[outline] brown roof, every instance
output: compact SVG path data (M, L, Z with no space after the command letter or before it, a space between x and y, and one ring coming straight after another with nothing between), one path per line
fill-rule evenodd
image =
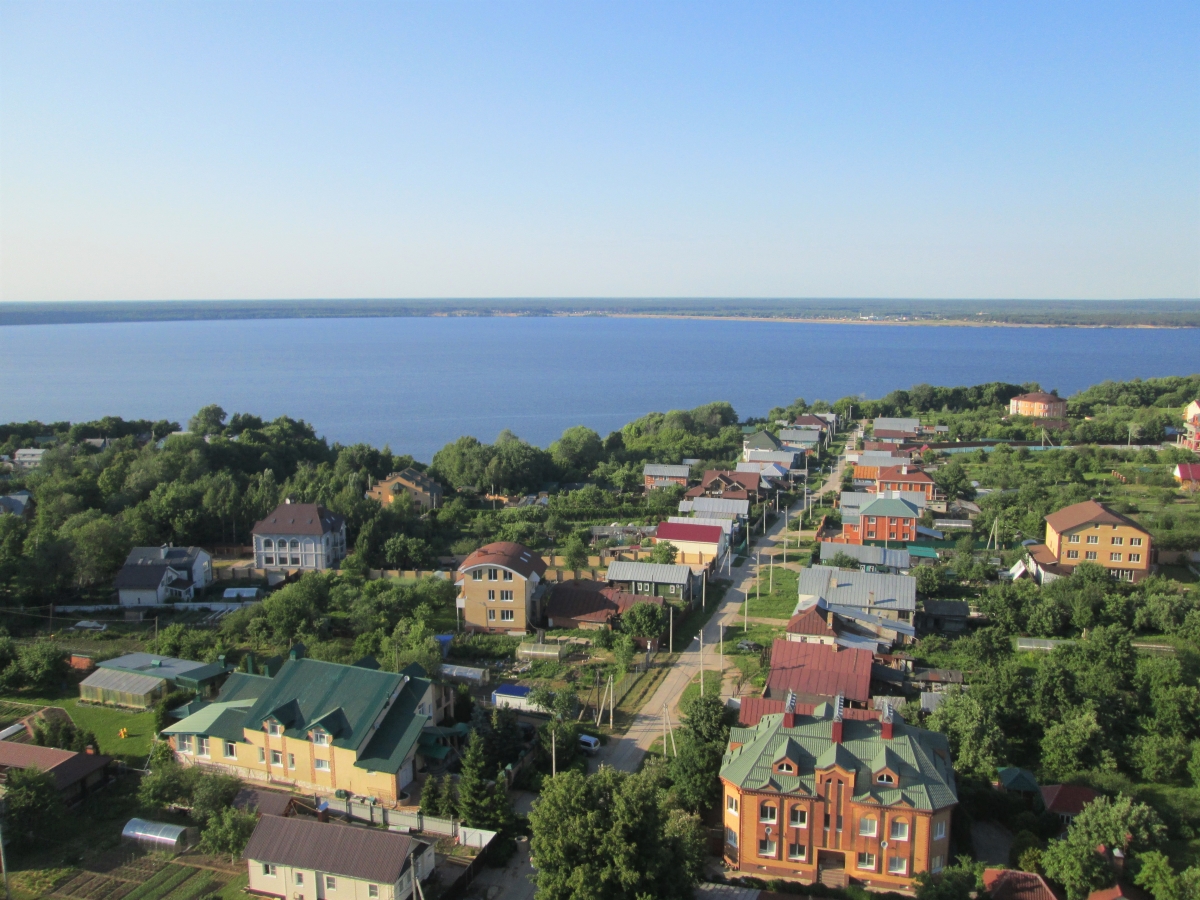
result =
M282 503L265 518L254 525L252 534L276 534L306 536L319 536L338 529L344 524L344 518L317 504L303 503Z
M232 804L234 808L246 811L257 811L260 815L281 816L286 816L291 810L292 799L291 795L276 791L245 787L241 789L235 797Z
M1062 900L1062 896L1040 875L1023 871L995 868L988 868L983 873L984 886L993 900Z
M308 818L263 816L259 820L243 854L244 859L295 867L383 884L395 884L406 866L412 841L408 835L395 832L331 823L322 823Z
M798 416L792 424L800 426L809 426L824 430L829 428L829 422L814 415L808 414Z
M881 480L902 481L927 484L933 482L932 478L923 471L910 465L907 472L901 471L906 467L900 466L880 467L877 478Z
M104 755L82 753L3 740L0 744L0 767L20 769L36 767L53 775L59 790L64 790L104 767L112 760Z
M835 625L834 614L830 611L814 605L790 619L785 630L790 634L834 636L838 633L834 626Z
M1146 532L1137 522L1113 511L1097 501L1089 500L1061 509L1045 517L1046 522L1058 533L1087 524L1100 524L1127 525Z
M873 435L878 438L888 438L897 439L914 438L917 436L915 432L910 432L897 430L881 429L877 429L873 431Z
M1047 810L1053 813L1074 816L1079 815L1084 806L1096 799L1098 795L1096 791L1088 787L1080 785L1048 785L1041 787L1041 791L1043 802Z
M594 582L580 582L572 581L556 585L547 605L545 615L556 620L567 619L584 622L607 623L612 616L623 614L636 603L647 602L661 607L664 601L661 597L636 595Z
M701 488L709 488L712 483L718 481L740 485L744 489L750 491L757 491L761 483L761 474L754 472L743 472L724 470L706 470L701 480Z
M535 572L540 578L546 570L547 566L540 554L521 544L513 542L495 542L484 546L469 555L459 567L458 571L463 572L478 566L496 566L510 569L529 579Z
M1054 403L1065 402L1064 398L1045 392L1034 392L1013 397L1013 400L1021 402L1044 403Z
M772 645L771 667L767 680L767 695L775 699L782 699L790 689L801 697L833 697L841 694L848 700L863 702L869 701L872 658L871 652L855 649L841 649L834 645L795 642L777 638Z
M1094 891L1088 895L1087 900L1150 900L1150 895L1138 888L1122 884L1118 884L1111 887Z
M738 721L744 727L754 727L764 715L785 712L785 701L780 699L745 697L740 702ZM846 706L843 710L843 718L847 720L868 721L878 721L882 715L879 709L862 709ZM818 703L807 703L797 701L793 711L798 715L813 715Z

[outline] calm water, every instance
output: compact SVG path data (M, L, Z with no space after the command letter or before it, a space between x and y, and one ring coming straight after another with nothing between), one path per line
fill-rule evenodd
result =
M535 444L546 445L567 427L583 423L604 434L649 411L691 407L714 400L730 400L741 416L760 415L799 396L832 400L854 393L874 397L921 382L943 385L1035 381L1068 394L1102 380L1189 374L1199 369L1200 334L1193 330L901 327L593 317L589 318L321 319L25 326L0 328L0 421L84 421L110 414L133 418L185 420L208 402L269 418L284 414L306 419L332 441L384 444L427 461L445 443L467 433L489 442L505 426Z

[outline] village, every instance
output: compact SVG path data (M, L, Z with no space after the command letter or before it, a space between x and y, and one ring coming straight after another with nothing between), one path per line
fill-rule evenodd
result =
M1200 402L1190 399L1169 436L1148 443L1071 441L1071 430L1092 427L1055 393L1015 391L992 411L994 426L1024 437L963 435L965 417L870 415L814 406L761 421L713 425L737 459L709 450L612 469L610 490L588 479L536 490L456 487L447 456L357 481L354 513L288 489L236 541L135 546L82 598L12 611L0 658L0 773L10 814L4 821L10 896L97 900L263 896L298 898L526 898L588 866L585 792L654 786L644 815L678 823L654 833L659 896L767 897L792 893L966 897L981 889L995 900L1163 900L1155 885L1196 886L1200 862L1200 746L1190 662L1200 645L1199 553L1190 540L1200 476ZM0 526L32 529L42 520L38 480L68 459L65 440L9 451L9 478L23 486L0 497ZM198 423L160 435L80 438L72 455L132 459L219 445ZM439 555L432 526L454 513L461 538ZM1143 714L1107 708L1114 695L1143 698ZM369 522L410 522L371 545ZM1158 866L1157 883L1123 862L1138 854ZM1052 668L1071 691L1039 687Z

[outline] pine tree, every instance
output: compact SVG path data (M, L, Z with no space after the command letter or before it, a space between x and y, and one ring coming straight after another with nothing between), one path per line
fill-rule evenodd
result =
M431 775L426 778L421 792L419 804L422 812L427 815L434 816L440 816L440 796L438 777Z
M454 818L456 814L456 800L453 781L450 775L446 775L441 779L437 816L444 818Z
M457 805L459 817L468 827L488 828L490 820L490 798L485 774L487 765L483 737L476 732L471 735L463 761L458 788L458 801Z

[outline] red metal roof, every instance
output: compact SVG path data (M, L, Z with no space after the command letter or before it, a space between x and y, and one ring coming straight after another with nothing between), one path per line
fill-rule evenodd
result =
M1177 465L1177 476L1183 481L1200 481L1200 464L1190 463L1182 463Z
M59 790L63 790L98 770L104 768L112 759L107 756L69 751L29 744L6 741L0 741L0 768L26 769L34 766L53 775Z
M719 526L697 525L679 523L661 522L658 527L656 535L657 539L670 541L674 540L704 543L719 544L722 538L723 532Z
M983 872L984 885L993 900L1062 900L1061 895L1038 874L1009 869L989 868Z
M907 472L902 471L905 466L880 467L878 477L880 481L902 481L929 484L934 480L923 471L915 468L910 465Z
M869 701L872 654L864 650L839 648L835 645L795 642L777 637L772 647L770 672L767 681L767 694L774 699L782 699L790 689L799 695L834 697L840 694L848 700L863 702Z
M1079 814L1085 805L1095 800L1098 795L1096 791L1088 787L1080 785L1048 785L1042 787L1041 791L1044 804L1047 810L1053 813L1074 816Z
M469 555L459 567L458 571L463 572L478 566L493 566L507 568L520 574L527 579L534 573L543 575L547 567L540 554L523 545L513 542L495 542L484 546Z
M786 628L786 632L792 634L834 636L838 633L833 626L833 614L814 605L790 619Z

